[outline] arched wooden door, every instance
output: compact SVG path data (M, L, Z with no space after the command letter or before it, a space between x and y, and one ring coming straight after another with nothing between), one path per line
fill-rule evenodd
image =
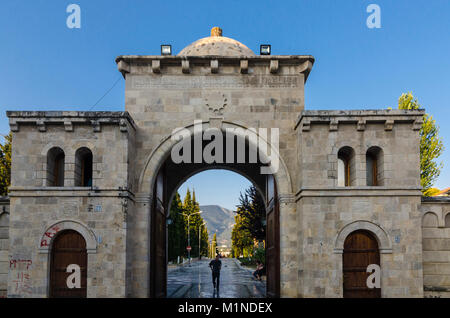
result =
M82 298L86 297L87 291L87 258L86 243L81 234L73 230L64 230L56 236L52 245L50 265L50 297L65 298L67 297ZM66 272L67 268L71 264L75 264L80 266L81 288L74 288L70 289L67 285L67 277L72 274Z
M373 235L370 232L361 230L351 233L346 239L344 244L343 263L343 294L344 298L381 298L381 288L368 288L366 280L371 273L366 273L367 267L371 264L375 264L380 265L380 255L377 241Z

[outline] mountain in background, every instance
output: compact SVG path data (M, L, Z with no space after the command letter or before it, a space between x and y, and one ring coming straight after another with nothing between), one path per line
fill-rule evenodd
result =
M221 207L217 205L204 205L199 207L202 212L202 217L206 222L210 241L212 240L214 233L217 233L217 239L218 245L226 245L227 247L231 247L231 234L232 228L235 222L234 218L235 214L234 212L225 208Z

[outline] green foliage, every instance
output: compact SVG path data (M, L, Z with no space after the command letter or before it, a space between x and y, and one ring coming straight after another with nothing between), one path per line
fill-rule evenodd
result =
M425 196L431 195L430 188L433 186L434 182L438 177L443 166L442 162L437 164L436 160L442 153L444 149L442 140L439 136L439 129L431 115L425 114L423 118L423 123L420 132L420 161L421 181L422 191ZM401 95L398 101L398 109L420 109L421 107L417 99L414 98L413 94L410 92Z
M253 257L254 259L259 261L264 264L266 263L265 254L265 248L264 248L261 247L254 250Z
M247 257L243 257L241 258L237 258L241 264L241 265L251 267L256 267L256 259Z
M185 223L184 217L181 213L183 212L183 206L180 197L178 191L171 203L170 213L170 217L172 222L168 227L168 261L177 261L178 256L183 256L185 252L186 244L185 236L186 238Z
M425 196L435 196L438 192L439 194L440 190L436 188L431 188L427 190L424 193Z
M252 186L246 189L244 194L241 194L239 199L240 203L237 210L237 213L240 217L240 225L241 229L250 232L251 236L257 240L265 240L265 227L263 224L266 218L266 213L265 204L262 198L257 191L256 187Z
M233 256L238 257L241 255L247 257L253 254L253 247L254 241L261 241L265 240L265 229L266 211L264 202L262 198L255 187L251 186L250 188L246 189L244 194L241 193L239 200L241 201L237 209L235 219L235 224L232 230L232 244Z
M213 258L214 258L216 254L215 250L216 252L217 242L217 237L216 233L214 233L212 242L212 246L211 249L212 249L210 257Z
M12 134L11 131L8 135L4 136L4 144L0 144L0 196L6 196L8 192L8 187L10 186L11 174L11 152Z
M253 246L253 237L250 231L244 226L243 217L238 214L235 217L235 224L233 227L231 235L232 235L232 248L234 249L236 257L247 254L247 250Z
M168 247L169 261L175 261L178 256L187 256L188 236L188 229L190 236L190 244L191 248L190 257L199 257L199 234L200 236L200 253L207 256L209 243L208 236L208 232L203 219L199 213L199 204L196 200L194 191L192 197L189 188L182 203L179 195L177 192L171 204L171 208L170 215L173 223L168 226L168 234L169 238Z

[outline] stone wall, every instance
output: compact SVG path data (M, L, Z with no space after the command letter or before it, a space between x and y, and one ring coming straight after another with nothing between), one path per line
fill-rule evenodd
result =
M50 252L53 238L65 229L77 230L86 240L88 254L87 297L125 297L127 214L128 201L133 201L133 194L128 183L130 154L129 144L133 145L135 125L127 113L35 112L8 112L13 133L12 154L12 184L10 190L11 205L10 226L8 297L47 297L49 292L49 280ZM65 153L64 187L46 187L47 151L53 147L60 147ZM93 155L93 183L91 187L75 187L75 151L81 147L88 147Z
M135 166L137 174L137 203L133 212L133 222L129 224L133 235L129 244L131 253L129 263L132 268L129 275L132 286L129 291L131 295L144 297L148 295L149 251L149 232L148 228L151 202L152 182L161 165L170 153L170 136L174 129L181 127L191 128L195 120L201 120L206 127L214 127L223 129L227 127L260 128L278 128L280 137L280 155L285 174L282 180L288 186L282 187L281 197L288 200L293 198L291 178L297 179L296 146L294 130L295 120L304 108L304 84L313 62L313 58L308 56L295 56L283 57L277 56L240 58L222 57L201 57L190 58L151 56L119 56L116 61L126 80L125 103L126 110L135 120L137 125ZM281 250L283 295L296 295L297 282L288 279L295 271L295 248ZM295 230L292 226L296 220L295 207L293 201L284 203L282 208L289 212L281 212L281 246L292 246L296 245Z
M150 218L155 177L167 159L175 142L170 139L173 130L180 127L191 129L195 121L201 121L206 128L278 128L280 168L275 174L280 205L280 284L282 297L342 297L342 259L343 243L347 235L358 229L370 230L377 238L381 255L382 297L422 297L425 280L426 295L446 295L448 280L447 270L449 233L445 232L447 209L442 206L421 205L419 158L419 133L423 111L390 110L356 111L304 111L304 85L314 60L308 56L203 57L120 56L117 60L119 69L126 79L125 112L7 112L13 134L11 204L10 214L0 212L0 297L6 272L8 272L8 297L47 297L49 289L49 258L53 237L65 229L75 229L86 239L88 254L88 297L149 297L150 267ZM93 155L93 183L91 187L76 187L76 150L82 147L88 147ZM54 146L65 152L64 186L50 188L47 181L48 170L52 167L46 156ZM377 174L382 182L380 186L368 186L366 178L366 152L372 145L382 149ZM350 187L338 187L338 152L344 147L352 147ZM428 209L437 215L437 227L430 215ZM9 215L9 233L5 228Z
M381 280L381 297L423 297L421 230L419 157L418 150L419 141L418 122L423 112L375 111L305 111L300 119L297 127L299 144L298 157L302 178L299 182L297 191L298 235L301 244L298 255L300 265L298 273L299 284L298 297L342 297L343 289L342 257L343 243L347 235L358 229L364 229L373 233L379 242L382 275ZM366 186L366 150L373 146L379 146L383 151L384 183L380 186ZM352 186L342 187L337 186L337 156L339 149L346 146L354 149L354 182Z
M423 249L423 261L424 291L425 297L450 297L450 198L437 197L431 198L423 198L421 207L422 217Z

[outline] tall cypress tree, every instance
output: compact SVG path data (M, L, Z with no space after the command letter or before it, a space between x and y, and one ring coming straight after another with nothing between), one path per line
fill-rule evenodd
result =
M185 197L183 201L182 208L185 225L184 227L186 235L186 242L188 242L187 234L189 229L190 237L191 257L199 257L199 234L200 236L200 251L203 255L207 255L208 251L208 232L206 226L207 225L203 225L204 221L200 213L200 206L196 199L195 190L193 190L192 195L189 189L187 189ZM188 224L188 215L190 215L189 220L189 227Z
M169 261L176 261L178 257L185 255L186 247L186 238L185 223L184 216L180 213L183 213L183 207L179 193L177 192L174 198L171 203L170 212L170 218L172 219L172 223L168 227L168 257Z
M192 248L191 255L193 257L198 257L199 255L199 233L201 236L201 229L200 227L203 223L204 222L202 217L201 217L199 204L196 200L195 190L193 190L192 197L192 214L190 218L191 224L191 244Z
M203 228L201 240L201 251L202 255L208 256L209 244L209 238L208 231L206 225Z
M443 153L444 149L443 142L439 135L439 128L431 115L425 114L423 117L423 123L420 132L420 159L421 181L422 191L425 196L432 196L435 192L432 187L438 177L443 166L442 162L437 162L438 157ZM400 95L398 102L398 109L420 109L421 107L418 101L411 92Z

